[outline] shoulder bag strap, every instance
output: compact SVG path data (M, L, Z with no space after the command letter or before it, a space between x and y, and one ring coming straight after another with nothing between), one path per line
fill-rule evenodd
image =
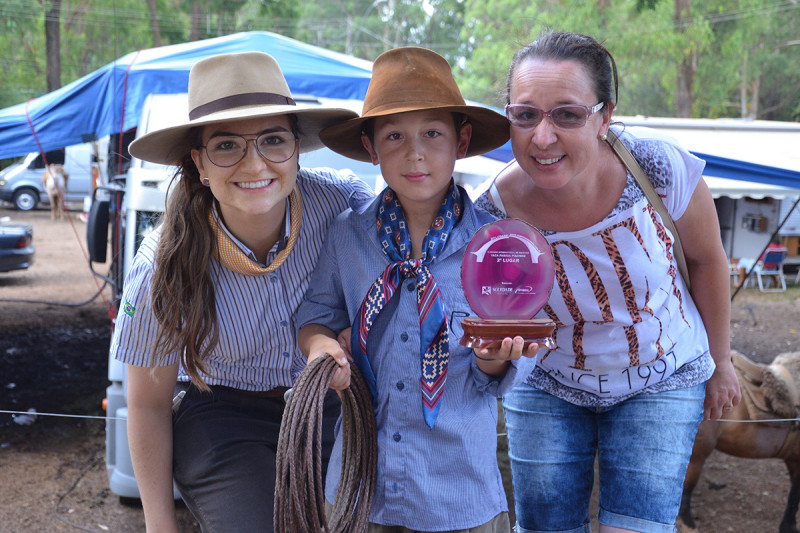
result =
M691 291L690 281L687 267L679 234L672 218L654 188L652 184L645 174L638 162L625 145L613 131L609 129L607 135L607 141L617 154L631 173L653 207L661 216L664 223L672 232L675 243L673 247L679 271L687 287Z

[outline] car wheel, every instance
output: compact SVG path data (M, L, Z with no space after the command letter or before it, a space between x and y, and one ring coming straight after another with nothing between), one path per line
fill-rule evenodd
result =
M14 192L13 203L16 209L24 211L33 210L39 202L39 195L34 189L28 188L23 188Z

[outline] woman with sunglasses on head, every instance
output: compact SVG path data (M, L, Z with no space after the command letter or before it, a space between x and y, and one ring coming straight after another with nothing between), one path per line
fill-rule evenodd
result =
M507 76L507 115L511 124L511 143L515 160L502 170L476 204L498 216L519 218L542 230L553 248L557 271L552 293L540 315L556 321L556 349L540 354L537 366L525 382L503 398L519 532L557 531L562 533L590 531L589 503L593 485L595 455L599 461L600 500L598 519L601 532L673 532L684 479L698 425L704 419L717 419L740 400L739 386L730 359L728 262L720 240L718 221L710 192L701 178L704 163L666 137L651 131L626 128L611 121L616 99L616 66L610 53L594 39L573 33L548 33L515 53ZM676 268L674 248L678 244L610 143L617 137L633 153L675 222L687 261L691 292Z
M283 395L304 368L306 359L297 348L295 318L330 222L353 201L372 197L369 187L353 176L328 169L300 169L298 155L322 146L317 133L326 126L358 115L348 110L295 105L277 62L264 52L217 55L197 62L189 79L189 118L182 124L145 134L130 145L130 154L147 161L178 166L162 224L142 242L127 278L110 351L127 366L128 434L132 460L149 532L178 532L173 496L173 482L204 532L272 532L276 450L284 406ZM326 463L333 443L333 428L339 412L337 395L331 392L325 402L322 455ZM172 414L176 386L186 394Z

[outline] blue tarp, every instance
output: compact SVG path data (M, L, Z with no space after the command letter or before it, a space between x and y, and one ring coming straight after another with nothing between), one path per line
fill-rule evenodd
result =
M264 51L274 56L280 65L294 96L302 95L346 99L364 99L371 74L371 62L340 54L268 32L246 32L206 40L160 47L133 52L57 90L25 103L0 110L0 159L18 156L33 152L54 150L128 130L137 126L144 99L151 93L178 93L187 91L189 71L195 62L205 57L222 53L249 51Z

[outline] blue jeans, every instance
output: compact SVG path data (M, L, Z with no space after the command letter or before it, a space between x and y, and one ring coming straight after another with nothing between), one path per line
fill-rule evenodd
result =
M684 479L698 426L702 420L705 384L653 394L643 393L610 407L592 408L576 406L523 383L503 399L517 520L517 532L522 533L545 532L576 533L590 531L589 505L593 486L595 456L598 456L600 485L598 521L603 524L645 532L663 533L676 531L674 525L679 510Z

